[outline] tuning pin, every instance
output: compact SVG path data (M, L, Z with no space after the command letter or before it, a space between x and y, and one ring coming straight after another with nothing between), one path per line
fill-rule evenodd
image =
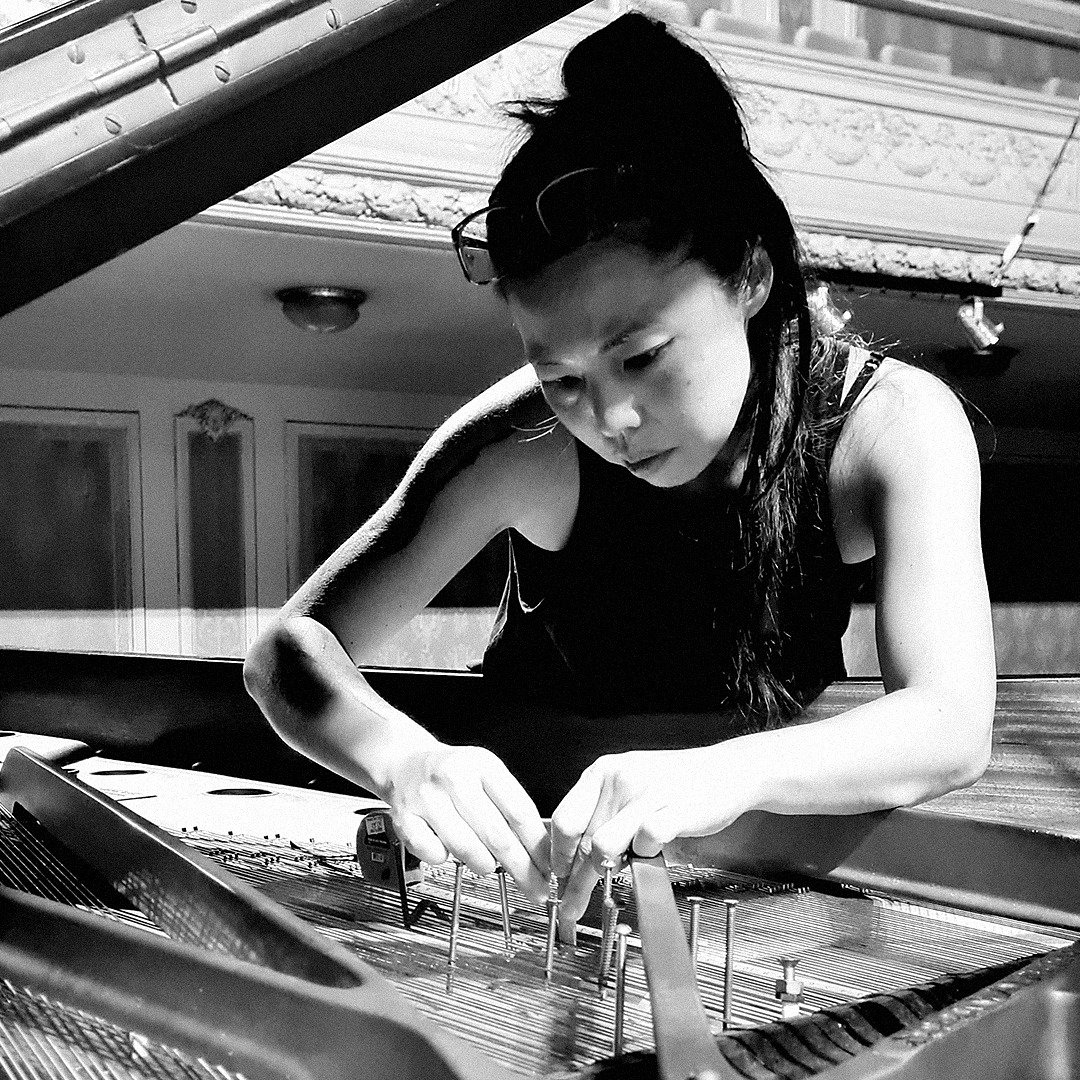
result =
M628 939L632 929L627 924L621 923L615 927L616 945L616 972L615 1017L613 1044L613 1052L616 1057L623 1053L624 1032L627 953Z
M689 900L690 906L689 947L692 960L696 968L698 956L698 950L700 934L700 925L702 897L698 896L691 896Z
M725 898L725 955L723 1005L723 1030L728 1030L732 1024L732 998L734 963L734 946L735 912L739 902L733 898Z
M601 997L606 997L607 985L614 947L615 929L618 917L618 909L613 898L612 891L614 865L605 864L602 910L602 933L598 977L598 985Z
M456 963L456 956L460 926L460 914L464 867L464 863L456 862L455 871L448 955L448 966L453 967Z
M795 977L795 967L798 960L784 957L781 961L783 973L781 978L777 979L775 983L775 994L777 999L781 1004L781 1019L792 1019L800 1016L800 1005L803 999L803 982Z
M549 896L546 902L547 908L547 933L545 957L545 978L549 980L552 976L558 925L558 913L560 901L557 897Z

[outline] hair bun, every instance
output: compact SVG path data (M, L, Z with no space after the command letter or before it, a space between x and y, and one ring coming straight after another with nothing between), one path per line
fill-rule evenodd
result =
M601 129L612 123L620 130L648 132L650 138L684 144L688 153L698 153L702 139L713 138L726 145L748 147L739 110L723 76L704 53L669 32L664 23L637 11L622 15L575 45L563 60L562 79L566 95L556 108Z
M636 87L656 86L656 78L662 72L671 68L673 60L678 61L681 44L668 34L664 23L654 20L639 12L630 12L619 17L580 42L567 55L562 66L562 82L569 98L597 100L617 99L626 94L636 97L633 91Z

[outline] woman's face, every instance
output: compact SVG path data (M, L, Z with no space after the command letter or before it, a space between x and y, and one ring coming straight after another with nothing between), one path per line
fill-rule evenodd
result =
M591 244L559 260L523 285L516 285L507 297L510 311L547 400L560 422L578 439L605 458L657 487L677 487L699 479L716 462L710 474L728 485L738 481L742 436L734 430L751 376L746 331L748 320L764 304L769 284L737 291L719 281L701 262L656 258L639 248L615 243Z

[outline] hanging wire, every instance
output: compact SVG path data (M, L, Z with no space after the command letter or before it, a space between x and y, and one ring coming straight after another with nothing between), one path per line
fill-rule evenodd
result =
M1080 122L1080 112L1077 112L1067 135L1064 140L1044 181L1032 204L1030 211L1021 229L1010 241L1004 250L997 270L989 283L995 288L1001 285L1007 270L1019 253L1027 237L1038 222L1042 205L1054 176L1061 163Z

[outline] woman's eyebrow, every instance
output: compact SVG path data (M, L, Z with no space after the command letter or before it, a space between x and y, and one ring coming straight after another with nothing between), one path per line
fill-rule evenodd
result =
M617 330L610 324L605 330L605 341L602 350L606 352L623 345L631 336L648 328L652 322L651 318L637 316L630 323Z
M601 335L605 339L600 351L608 352L624 344L633 335L649 328L653 321L650 317L636 316L629 324L621 325L616 319L609 323ZM536 365L547 363L548 350L542 343L528 343L523 346L526 362Z

